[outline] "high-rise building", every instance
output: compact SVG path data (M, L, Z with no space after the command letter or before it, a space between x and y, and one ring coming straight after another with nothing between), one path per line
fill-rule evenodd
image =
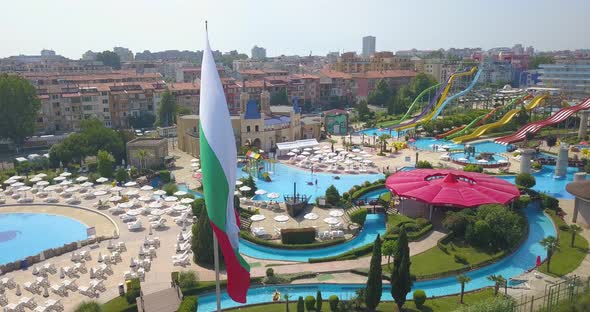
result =
M363 37L363 48L362 53L363 57L368 57L374 54L376 50L376 37L372 36L367 36Z
M266 57L266 49L262 47L259 47L255 45L252 49L251 51L252 57L252 59L265 59Z
M566 60L561 62L559 61L554 64L541 64L539 67L539 78L541 82L538 85L545 87L558 88L563 92L567 93L572 96L582 98L588 96L590 93L590 61L584 60L576 60L572 61Z

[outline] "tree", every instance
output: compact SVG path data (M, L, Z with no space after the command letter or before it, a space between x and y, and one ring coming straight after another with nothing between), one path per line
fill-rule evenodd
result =
M137 157L139 161L140 169L144 169L146 168L146 164L145 160L150 156L150 152L146 151L148 150L141 149L139 150L137 150L135 154L135 157Z
M76 312L102 312L103 310L101 306L98 302L94 301L84 301L76 306L73 311Z
M410 85L410 89L412 93L412 98L415 98L417 96L423 91L432 86L437 84L438 83L436 78L431 75L424 73L419 73L411 80Z
M553 135L546 137L546 143L549 148L549 150L556 145L557 141L557 137Z
M160 126L166 127L170 126L176 122L175 118L177 109L177 105L175 97L171 93L168 89L163 92L160 100L160 104L158 110L157 120L157 124L162 125Z
M397 246L394 258L394 268L391 275L391 293L399 309L404 305L407 295L411 290L412 284L412 278L410 272L410 255L407 235L403 226L400 230Z
M193 236L191 246L193 253L194 262L200 265L211 266L214 264L213 242L213 231L206 209L202 209L196 224L193 225Z
M97 155L97 170L98 172L102 177L111 178L113 174L113 167L115 164L115 159L109 152L100 150Z
M147 112L140 112L140 114L138 115L130 115L128 119L129 123L130 126L135 129L145 128L149 128L153 126L155 121L156 121L156 116L151 113Z
M297 312L306 312L304 311L305 309L304 300L302 296L299 296L297 304Z
M397 244L395 240L385 240L382 245L382 254L386 256L387 256L387 264L389 268L390 270L391 268L391 263L390 261L395 252Z
M462 274L456 277L457 281L461 284L460 301L461 304L465 303L463 301L465 286L465 284L469 283L471 280L471 278L466 275Z
M499 291L499 287L502 285L505 280L502 275L497 275L493 274L489 276L486 278L490 281L494 282L494 293L495 297L497 295Z
M96 60L102 62L105 66L109 66L116 70L122 69L121 68L121 61L119 55L109 50L98 53L96 56Z
M325 194L326 200L329 204L333 206L337 206L340 202L340 195L338 191L334 185L332 185L326 189Z
M118 168L115 173L115 177L116 181L121 182L126 182L129 178L128 172L123 168Z
M338 305L339 301L339 297L336 295L332 295L328 298L329 306L330 304L330 309L332 312L336 312L337 310Z
M32 135L35 131L35 124L38 111L41 106L40 101L36 93L35 87L24 78L16 75L0 74L0 137L11 139L17 147L17 152L27 137Z
M256 183L251 174L244 180L243 181L243 185L250 187L252 189L249 191L242 191L242 194L248 197L254 196L257 189Z
M527 188L531 188L535 186L536 182L535 177L529 173L521 173L516 176L515 180L515 184L522 187Z
M371 111L369 110L367 101L363 100L361 101L360 101L357 108L357 112L359 121L365 122L369 119L371 118Z
M538 69L540 64L554 64L555 62L554 58L552 56L546 55L538 55L531 58L528 64L530 69Z
M553 236L548 236L540 241L541 246L542 246L546 249L547 255L547 271L550 272L550 262L553 255L556 252L560 250L559 241Z
M364 288L360 288L355 291L355 296L351 298L351 302L353 302L355 306L356 310L360 310L363 304L365 303L367 294L366 293L366 289Z
M320 289L318 290L316 294L316 311L320 312L322 307L323 301Z
M573 247L574 247L576 235L582 232L582 228L579 226L575 224L571 224L570 226L569 224L569 229L568 229L571 233L571 242L570 246Z
M366 292L365 305L369 311L374 311L379 303L381 298L382 290L382 267L381 265L382 251L380 235L378 234L374 242L373 251L370 263L368 274L368 278L366 288Z
M374 105L378 105L383 107L387 102L389 102L393 94L393 92L385 80L382 79L377 82L375 89L368 95L368 102Z
M286 89L281 89L280 91L272 93L270 99L270 104L273 105L287 105L289 104L289 100L288 96L287 91Z
M286 308L286 312L289 312L289 303L290 295L288 294L284 294L283 297L285 300Z

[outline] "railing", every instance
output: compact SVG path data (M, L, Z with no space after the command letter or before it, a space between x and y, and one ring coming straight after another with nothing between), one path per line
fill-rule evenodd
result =
M570 303L576 300L576 295L584 292L590 288L590 278L582 278L578 276L575 276L546 287L542 295L534 296L523 296L515 301L512 311L515 312L527 312L540 311L549 312L557 310L557 308L565 303Z

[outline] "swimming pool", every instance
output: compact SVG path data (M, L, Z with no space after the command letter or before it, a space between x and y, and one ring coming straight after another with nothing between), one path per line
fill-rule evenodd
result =
M427 137L423 138L416 139L415 146L420 150L426 150L433 151L433 145L442 146L448 146L452 150L460 149L462 150L465 144L456 144L451 141L446 140L442 139L438 139L431 137ZM508 146L496 143L492 141L485 141L481 142L470 144L469 145L475 146L476 153L483 152L491 152L499 154L508 152L507 151Z
M525 211L530 228L529 235L526 240L517 251L496 263L465 274L473 280L464 286L467 292L494 284L486 278L492 274L500 274L506 278L514 277L526 271L535 265L536 257L540 255L543 260L546 254L544 248L539 244L540 240L550 235L556 236L555 228L550 218L545 215L538 207L530 205ZM254 287L248 290L247 304L263 303L272 301L272 295L275 290L279 290L283 294L290 294L292 299L300 296L315 295L318 290L322 291L322 297L328 297L332 295L337 295L341 298L348 299L355 295L355 289L364 288L366 284L300 284L298 285L289 285ZM428 296L440 296L459 293L461 289L454 276L427 281L415 282L412 290L421 289L425 291ZM210 293L199 296L198 311L215 311L215 293ZM224 290L221 297L222 308L238 307L242 305L231 300ZM389 284L383 284L382 300L392 300ZM410 291L408 299L413 295Z
M566 177L562 178L554 178L555 166L549 165L544 165L540 171L532 174L536 178L536 183L533 190L547 194L557 198L570 199L575 198L565 190L567 184L573 181L574 173L578 172L578 169L573 167L568 167ZM515 176L498 176L501 178L514 184L515 182Z
M283 200L282 195L292 195L293 193L293 183L296 183L297 193L305 195L311 196L310 201L314 201L316 196L324 196L326 189L332 185L336 187L341 194L347 191L354 185L360 185L366 181L372 182L385 177L383 174L343 174L325 173L321 172L317 173L293 167L284 164L278 163L264 163L265 168L264 171L271 172L270 177L272 181L268 182L260 179L255 179L256 185L258 189L263 189L269 193L273 192L281 194L277 201L282 202ZM248 173L243 171L240 166L238 170L238 177L248 178ZM255 199L267 199L265 195L255 197ZM338 175L339 179L333 177ZM311 185L307 184L311 181ZM317 186L315 183L317 179Z
M240 253L254 258L274 260L297 261L307 262L311 258L323 258L338 255L355 248L361 247L373 242L378 234L382 235L386 232L385 221L385 216L381 214L368 214L363 228L360 234L351 240L344 243L333 246L323 248L295 250L273 248L259 245L244 240L240 240Z
M35 213L8 213L6 214L0 214L0 264L3 264L22 259L37 254L46 249L59 247L65 244L80 240L87 239L86 230L87 226L78 221L67 217L55 215Z
M486 165L498 164L498 163L501 159L504 163L508 161L506 157L501 156L497 154L494 154L487 162L483 163L479 162L475 157L472 157L466 158L465 153L461 152L455 152L450 155L453 160L455 160L459 161L459 159L463 158L460 162L463 163L475 164ZM477 152L476 152L476 156L477 156L481 153ZM463 159L467 159L466 161L464 160Z
M371 129L366 129L359 131L355 132L356 135L360 135L371 136L379 136L383 134L387 134L392 136L393 137L397 136L397 131L392 129L393 130L390 130L386 128L369 128Z

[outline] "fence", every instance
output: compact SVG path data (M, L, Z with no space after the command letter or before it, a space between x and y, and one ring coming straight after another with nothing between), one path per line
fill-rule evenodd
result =
M539 311L548 312L555 311L559 305L567 302L571 302L575 300L577 295L589 289L590 285L590 278L583 278L576 276L570 278L555 284L546 286L543 295L537 296L524 296L516 301L515 305L513 307L513 312L528 312Z

